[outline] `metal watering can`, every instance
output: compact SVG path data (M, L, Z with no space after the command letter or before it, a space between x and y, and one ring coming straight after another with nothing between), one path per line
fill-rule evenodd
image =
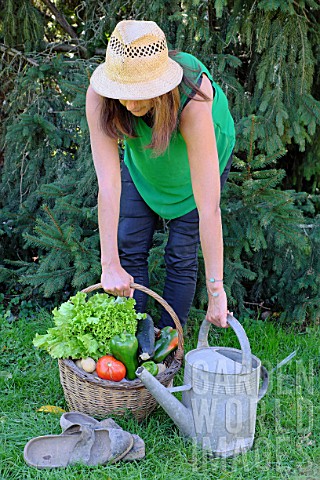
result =
M178 427L183 436L192 440L204 449L209 451L217 457L231 457L244 452L251 448L253 444L255 430L257 403L266 393L268 386L268 373L258 358L251 354L250 344L242 325L232 316L228 314L227 321L236 334L242 350L222 347L209 347L208 342L208 332L211 324L204 319L199 332L197 348L187 353L185 357L184 386L178 387L166 388L142 366L137 369L136 374ZM182 390L182 403L171 394ZM263 383L259 389L260 377Z

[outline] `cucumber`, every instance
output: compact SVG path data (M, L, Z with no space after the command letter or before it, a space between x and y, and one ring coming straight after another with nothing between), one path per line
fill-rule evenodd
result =
M148 360L152 358L154 354L155 339L154 324L151 316L147 314L146 319L140 319L138 322L136 337L137 337L139 346L138 354L140 360L144 361Z

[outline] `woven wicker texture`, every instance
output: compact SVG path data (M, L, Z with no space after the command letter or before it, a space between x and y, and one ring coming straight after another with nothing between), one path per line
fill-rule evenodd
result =
M182 67L168 56L168 48L164 33L154 21L147 21L125 20L118 23L110 38L107 49L105 62L98 66L93 73L90 82L94 90L99 94L106 97L125 100L143 100L153 98L168 92L181 83L183 72Z
M114 382L101 379L78 368L72 360L66 359L59 359L60 380L62 385L66 401L71 411L77 411L98 417L104 418L110 415L123 415L129 411L139 422L146 417L156 408L157 402L138 378L131 381L124 380L120 382ZM157 375L157 379L166 387L171 386L175 375L181 367L183 356L183 331L179 320L176 314L163 298L151 290L134 282L131 287L139 290L149 295L159 302L171 316L178 332L178 349L166 359L167 369L162 373ZM100 282L81 291L88 293L101 288Z

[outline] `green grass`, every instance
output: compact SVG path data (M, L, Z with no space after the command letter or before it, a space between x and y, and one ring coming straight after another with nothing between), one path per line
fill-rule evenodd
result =
M38 351L31 344L36 331L43 334L51 324L51 317L44 312L31 319L21 319L11 323L0 317L1 336L0 381L0 480L54 479L65 480L113 480L122 479L143 480L252 479L320 479L319 418L320 383L317 377L319 370L319 333L317 328L309 328L305 333L289 331L278 325L247 318L243 323L251 344L252 351L270 371L276 364L296 349L298 354L290 363L271 374L269 392L259 403L254 448L247 453L228 460L210 459L179 436L177 428L160 406L150 417L139 424L132 418L117 419L123 428L142 437L146 445L146 458L138 462L92 467L76 465L65 469L39 470L26 466L23 457L23 448L29 439L41 435L60 433L59 415L36 411L43 405L55 405L67 409L59 379L57 361L50 358L46 353ZM225 330L212 328L209 336L211 345L238 347L237 340L231 329ZM190 325L186 334L186 351L195 348L199 325ZM184 372L180 371L174 380L176 385L182 384Z

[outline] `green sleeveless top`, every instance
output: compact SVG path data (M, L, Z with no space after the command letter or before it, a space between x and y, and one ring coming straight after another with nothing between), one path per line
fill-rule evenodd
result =
M136 132L137 138L125 138L125 148L124 161L128 168L134 183L141 196L150 208L164 219L173 219L188 213L196 207L192 189L190 170L186 144L179 130L173 134L168 147L164 153L157 157L152 157L152 150L144 147L152 142L152 130L141 118L137 117ZM200 61L190 54L179 52L173 59L183 66L187 67L186 75L196 84L200 77L204 72L212 83L215 93L212 109L212 115L215 131L220 170L221 175L227 163L235 144L235 134L234 123L228 108L227 98L220 87L214 82L211 74ZM188 98L186 94L180 91L182 107Z

